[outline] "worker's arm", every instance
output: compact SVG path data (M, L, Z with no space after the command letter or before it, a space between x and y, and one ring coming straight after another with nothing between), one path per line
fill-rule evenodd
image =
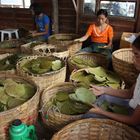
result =
M122 98L127 99L131 99L132 98L135 86L135 84L129 89L115 89L108 87L99 86L91 85L91 86L90 90L97 96L105 94L113 96Z
M123 115L114 113L103 110L100 108L96 106L94 107L96 108L93 108L89 111L92 113L103 115L108 117L117 121L131 125L135 125L140 124L140 105L138 105L134 111L132 115L128 116L127 115Z

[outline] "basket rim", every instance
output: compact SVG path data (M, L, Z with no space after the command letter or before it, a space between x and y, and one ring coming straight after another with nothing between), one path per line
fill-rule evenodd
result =
M132 53L132 48L123 48L119 49L113 52L112 55L112 60L114 60L113 63L115 61L124 62L128 64L133 64L133 63L125 61L121 59L120 59L117 57L115 55L121 52L127 51L131 51Z
M88 118L90 119L86 119L78 120L69 124L65 126L59 131L53 135L52 140L56 140L54 139L57 138L58 135L62 135L60 134L62 133L68 130L68 129L72 129L74 126L84 123L94 123L92 124L97 123L101 123L110 124L110 126L112 122L113 126L112 124L113 127L114 125L116 126L119 125L117 126L122 126L123 129L127 128L125 129L129 130L130 130L130 131L138 136L140 136L140 132L139 134L137 131L130 127L125 124L124 124L120 122L115 121L115 120L110 119L106 119L92 118Z
M44 97L43 99L44 96L49 90L60 87L63 85L64 86L71 86L75 87L79 85L77 83L67 82L61 82L61 83L53 85L50 86L43 91L41 97L40 108L42 116L44 117L43 113L42 109L43 111L44 103L46 103L45 101L43 104L43 101ZM82 114L76 115L70 115L64 114L59 112L59 113L56 111L54 112L57 114L59 114L63 115L65 117L70 117L68 116L73 117L78 117L82 116Z
M84 56L85 55L96 56L94 55L102 57L107 57L105 55L98 53L96 53L92 52L94 53L84 52L80 52L76 53L68 58L68 63L69 61L72 65L71 60L72 59L77 56L83 55Z
M32 101L37 94L39 94L40 90L39 86L32 80L28 78L21 76L16 75L14 74L15 75L11 74L6 74L8 75L4 74L0 74L0 78L3 78L10 77L22 80L27 82L28 83L29 83L34 86L35 86L36 90L35 94L29 99L25 102L13 108L9 109L5 111L0 112L0 116L2 116L9 112L10 110L10 112L16 109L21 106L23 106L28 103Z
M48 56L44 54L42 55L31 55L23 57L20 59L18 61L16 65L16 68L19 68L16 70L20 71L25 74L29 76L40 77L41 77L54 74L57 73L58 73L66 68L66 61L65 61L62 59L61 59L58 57L51 55ZM39 57L50 57L51 56L58 59L62 61L64 65L61 69L55 71L51 71L46 73L40 74L36 74L25 72L25 71L21 69L20 65L22 61L26 59L31 58L31 61L33 57L33 60L35 56L36 58L35 59Z

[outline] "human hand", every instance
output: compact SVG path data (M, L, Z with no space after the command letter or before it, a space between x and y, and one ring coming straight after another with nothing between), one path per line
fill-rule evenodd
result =
M91 88L90 89L94 94L95 96L99 96L105 93L107 89L107 88L102 86L90 85Z
M33 37L34 37L38 36L38 32L34 32L30 35Z
M97 114L102 114L103 110L99 107L97 105L93 105L94 107L89 110L89 112Z
M79 38L78 39L74 39L74 42L82 42Z
M30 34L35 33L38 31L34 30L30 30L29 33L32 33Z
M101 48L110 48L110 46L104 45L106 46L102 46Z

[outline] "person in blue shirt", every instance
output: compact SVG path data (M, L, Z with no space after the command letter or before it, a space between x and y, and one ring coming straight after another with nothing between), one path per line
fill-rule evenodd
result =
M50 35L50 21L49 17L45 14L43 12L43 8L40 4L36 3L32 3L30 6L31 11L33 16L34 16L35 20L36 27L36 31L31 31L32 37L36 38L35 39L35 40L46 41Z

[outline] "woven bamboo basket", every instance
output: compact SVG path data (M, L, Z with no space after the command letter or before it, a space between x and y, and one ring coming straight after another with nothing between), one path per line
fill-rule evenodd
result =
M0 74L15 74L16 72L16 70L12 69L13 70L0 71ZM1 54L0 56L0 60L5 59L7 57L13 55L9 53L4 53L6 54Z
M37 85L32 81L26 78L17 76L15 75L10 75L0 74L0 78L3 79L8 78L12 78L19 81L23 81L23 82L25 81L29 83L35 87L36 88L36 92L32 98L31 98L27 101L21 105L18 106L12 109L6 110L8 111L0 112L0 140L8 140L8 132L9 126L13 120L17 119L21 119L24 123L31 125L29 124L35 124L38 116L38 112L39 98L39 89Z
M130 127L127 126L127 125L108 119L84 119L72 123L66 126L54 135L51 140L140 140L140 133L139 133Z
M16 68L17 70L17 74L23 76L23 77L27 77L34 81L40 88L42 90L48 87L49 86L62 82L64 82L66 77L66 66L64 61L62 59L62 61L64 65L64 67L63 67L59 70L50 72L43 74L39 75L41 74L30 74L26 72L21 68L24 64L30 60L35 59L37 59L39 57L43 57L45 56L33 55L35 56L30 56L24 57L18 61Z
M39 45L33 48L33 54L36 55L52 55L59 58L66 59L67 59L69 55L69 51L65 48L59 48L54 45L50 44L41 44L43 45Z
M21 47L20 48L22 53L29 54L33 54L33 49L35 46L33 47L31 47L29 46L33 43L36 43L36 41L34 41L21 45ZM45 43L40 44L45 46L47 44ZM36 46L40 46L41 45L36 45Z
M66 83L62 83L49 87L48 89L44 90L41 98L41 113L42 119L44 123L47 127L52 128L54 130L59 130L63 127L71 122L73 122L73 121L81 119L81 115L66 115L59 112L55 111L52 109L48 108L48 104L52 98L53 97L57 94L55 93L61 92L65 92L69 93L74 92L74 90L77 86L69 82L64 82Z
M65 47L63 46L67 47L67 48L69 51L70 56L74 54L80 50L82 46L82 43L78 42L74 42L74 38L75 40L78 36L75 34L56 34L51 36L48 38L48 40L49 44L53 44L57 46L58 47Z
M77 53L69 58L68 60L68 64L70 72L71 72L75 69L77 69L78 71L79 67L71 62L72 59L76 57L77 58L82 60L86 60L89 61L87 60L95 62L97 65L102 66L105 68L109 67L108 66L108 61L106 56L101 54L96 53L92 53L80 52L82 53ZM90 66L85 66L88 67Z
M19 53L20 51L20 46L22 43L22 41L14 39L10 40L7 40L3 42L0 43L0 54L9 53ZM2 49L1 44L5 42L7 43L11 43L13 47L13 45L16 47L12 48L3 48Z
M133 62L133 55L132 48L127 48L123 49L120 49L114 52L113 51L112 58L112 59L114 71L117 71L115 72L119 74L117 75L120 75L126 84L126 85L130 86L136 82L136 79L138 75L138 71L136 70L134 65Z

